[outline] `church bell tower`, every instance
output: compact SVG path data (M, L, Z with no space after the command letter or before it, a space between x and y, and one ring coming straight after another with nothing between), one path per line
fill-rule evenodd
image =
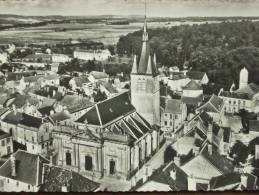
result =
M157 124L155 125L160 125L160 99L159 82L159 78L157 69L156 64L156 56L154 53L152 56L148 37L146 16L145 19L142 40L142 46L141 55L139 59L135 54L131 74L131 99L132 103L136 109L137 112L142 116L152 125Z

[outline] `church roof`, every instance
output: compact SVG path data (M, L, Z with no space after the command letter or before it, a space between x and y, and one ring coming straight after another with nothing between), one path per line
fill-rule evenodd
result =
M147 25L146 20L145 22L143 31L143 35L142 46L141 55L139 60L138 67L136 67L135 58L134 61L132 71L133 74L146 74L155 76L157 73L156 63L155 54L152 58L150 45L148 40ZM136 71L137 68L137 73Z

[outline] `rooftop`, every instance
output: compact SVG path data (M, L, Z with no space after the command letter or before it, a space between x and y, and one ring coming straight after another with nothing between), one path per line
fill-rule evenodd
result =
M48 163L48 161L44 158L39 155L33 154L27 152L22 150L18 150L17 152L13 154L16 160L15 162L16 168L16 177L14 178L11 175L11 164L10 157L0 168L0 176L17 180L31 185L38 186L40 183L42 179L42 169L43 163Z

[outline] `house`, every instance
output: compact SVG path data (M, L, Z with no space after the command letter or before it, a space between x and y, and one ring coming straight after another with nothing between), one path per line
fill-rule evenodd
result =
M178 164L183 171L188 175L188 183L190 179L191 181L191 187L187 189L189 190L197 190L197 184L199 184L208 185L212 177L214 177L233 172L234 168L231 162L226 158L222 156L215 150L214 149L212 145L208 143L204 145L201 149L202 150L195 151L193 156L186 162L183 164L181 164L181 160L179 164ZM178 159L175 159L175 163L178 163Z
M193 80L202 85L204 85L208 84L209 80L207 74L205 72L195 71L189 71L185 73L187 74L186 75L189 79Z
M257 183L257 177L254 175L248 173L230 172L232 173L228 173L215 177L214 177L210 180L208 190L213 191L217 191L236 190L244 190L251 191L258 190Z
M52 62L55 63L64 63L70 61L70 57L64 54L52 54Z
M99 84L100 91L105 94L108 98L117 94L118 92L117 90L110 82L100 81Z
M77 49L79 50L75 50L73 54L74 58L78 58L79 59L88 61L89 60L104 61L111 57L111 54L109 50L108 49L102 50L85 50L79 49L81 50Z
M8 55L9 54L5 53L0 52L0 64L2 64L8 62Z
M109 80L109 75L104 72L95 71L91 71L93 72L90 72L89 77L88 76L89 81L93 83L97 83L99 81L104 81L108 82Z
M69 82L69 86L73 89L71 90L76 91L76 89L81 90L85 91L84 92L87 96L91 96L94 92L94 90L93 83L87 78L89 77L85 75L83 76L76 77L72 78Z
M79 172L83 175L96 178L105 177L123 180L129 180L144 163L148 159L153 155L158 147L159 140L158 139L158 132L151 127L151 125L136 112L134 107L131 105L128 94L124 93L98 103L93 106L81 117L76 121L73 126L68 126L61 125L55 127L52 135L54 140L53 142L56 154L58 159L57 164L60 166L66 167L75 171Z
M203 91L202 86L198 84L198 83L193 80L191 80L187 85L182 88L183 89L183 93L182 96L185 97L189 97L193 98L198 97L202 95L203 95Z
M0 179L3 183L3 187L2 191L7 192L38 192L39 189L42 184L43 179L42 168L43 170L43 165L44 163L48 163L48 160L41 156L37 154L32 154L22 150L19 150L12 155L11 155L9 159L0 167Z
M169 76L166 81L163 81L167 83L167 84L171 89L171 90L175 91L182 92L183 87L185 87L190 81L190 79L182 72L169 72Z
M232 86L230 90L231 91L224 91L222 88L219 93L219 97L223 99L225 103L224 110L225 108L225 112L231 113L235 113L239 112L240 109L244 109L248 111L249 112L257 112L258 108L257 106L258 102L259 91L259 87L258 85L254 83L249 83L248 85L248 72L246 68L243 68L240 72L240 76L239 87L237 90L233 90Z
M60 69L60 63L52 63L51 66L51 71L55 73L58 73Z
M183 125L183 123L187 116L187 106L179 99L173 99L165 98L161 98L161 128L166 131L173 131L177 129L181 126Z
M213 94L207 102L202 105L198 108L195 110L198 111L198 112L202 110L209 114L213 119L213 121L217 123L221 123L221 119L224 114L224 101L220 98L217 96Z
M57 88L60 84L60 76L57 74L44 74L46 75L42 78L41 82L41 86L47 86L45 85L53 86L57 86Z
M13 153L13 142L12 137L11 135L7 133L2 130L0 130L0 141L1 145L0 150L0 157L4 156L9 155L12 153Z
M100 184L85 177L84 177L78 173L73 171L64 169L64 168L53 165L48 164L44 164L43 171L43 183L38 191L43 192L85 192L95 192L99 190Z
M52 56L49 54L45 54L42 53L38 54L31 54L23 58L23 61L28 62L35 62L42 63L40 62L46 63L50 63L52 59Z
M94 104L95 103L91 102L88 98L83 97L79 95L65 95L61 101L57 102L55 109L56 112L67 111L72 119L75 120L76 120L87 112Z
M1 126L5 132L10 134L13 138L13 140L17 141L17 142L26 146L28 152L36 154L38 154L37 153L46 155L48 151L52 144L51 133L53 126L47 119L40 118L23 113L18 112L16 111L12 111L4 117L1 121Z

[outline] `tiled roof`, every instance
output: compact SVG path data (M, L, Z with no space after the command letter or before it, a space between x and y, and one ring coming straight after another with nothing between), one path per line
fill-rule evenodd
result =
M135 111L135 109L132 105L130 101L128 93L123 93L98 103L93 107L84 115L79 119L78 118L78 122L82 122L86 120L89 124L100 125L104 125L116 119L117 118L129 113Z
M232 190L234 189L240 184L241 180L241 176L242 174L238 172L233 172L225 174L215 177L213 177L210 181L210 188L211 190L215 190L219 188L225 187L226 190ZM243 189L248 190L255 190L256 179L258 178L254 177L256 176L246 173L243 175L247 176L247 187Z
M10 124L17 125L19 124L20 120L22 120L23 114L19 112L15 113L13 112L8 113L5 117L4 117L2 121Z
M109 78L109 77L105 72L93 71L89 73L91 74L89 75L91 75L96 79L100 79Z
M82 87L84 83L89 83L90 82L88 78L88 76L80 76L78 77L74 77L74 80L76 84L78 87Z
M46 115L49 116L52 109L53 110L54 110L53 106L45 106L47 107L42 107L37 110L44 116Z
M112 84L108 82L103 81L99 83L101 84L99 85L102 85L105 89L111 93L118 93L118 92L115 87L114 88Z
M42 119L40 118L25 114L25 113L22 114L22 118L19 122L19 124L29 127L32 127L37 129L41 127L40 126L42 125Z
M249 131L259 132L259 121L257 120L249 120Z
M11 135L7 133L0 129L0 140L8 137L11 137Z
M177 99L166 99L165 104L166 104L165 107L165 112L168 113L177 114L181 114L182 112L182 101Z
M206 73L205 72L193 71L189 71L185 74L191 79L196 80L201 80L204 76Z
M201 151L201 155L206 159L215 167L222 173L228 173L233 171L234 169L234 167L231 161L230 161L226 158L222 156L216 151L215 152L214 148L212 154L209 154L208 150L208 146L204 146L206 147Z
M70 118L70 116L63 111L61 112L55 113L49 117L55 122L57 122L65 120Z
M67 186L69 192L92 192L99 188L100 184L80 175L80 174L73 171L67 170L60 167L54 166L44 165L44 179L43 184L40 189L40 191L47 192L61 192L62 186Z
M217 96L213 94L209 100L209 101L204 104L197 109L197 110L201 110L201 109L207 112L214 112L218 113L222 110L224 102L223 99L222 99Z
M36 82L42 78L42 76L40 75L35 75L37 76L32 76L24 77L24 82L29 83L31 83Z
M16 160L16 176L14 179L11 175L11 163L9 158L0 168L0 176L13 179L32 185L38 185L41 183L42 179L42 172L38 171L38 167L44 166L43 165L43 163L48 163L48 161L42 157L38 155L29 153L21 150L18 150L17 152L13 154ZM37 181L40 182L40 183L37 183Z
M183 88L183 90L202 90L202 88L196 81L192 80L185 86L181 88Z
M72 113L88 108L94 105L95 104L88 99L87 98L76 95L65 95L61 101L60 102L61 105L66 106L69 112Z
M188 97L182 96L181 101L182 99L182 102L189 105L193 105L197 106L201 101L202 103L203 96L201 95L197 97Z

